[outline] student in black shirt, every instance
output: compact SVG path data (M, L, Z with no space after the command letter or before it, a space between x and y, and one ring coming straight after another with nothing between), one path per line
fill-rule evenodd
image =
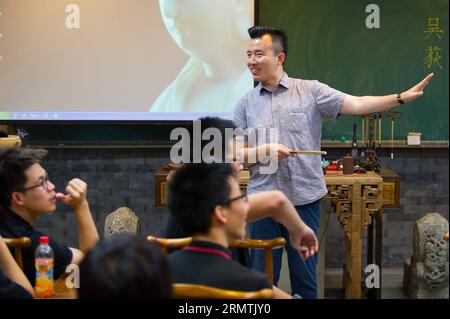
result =
M264 273L249 269L232 260L228 247L231 241L245 236L245 228L249 207L246 196L240 190L237 173L230 164L188 164L176 171L169 185L168 209L180 224L193 238L193 242L186 247L169 255L174 272L174 283L183 283L198 284L231 290L254 291L273 287ZM289 298L291 297L274 286L274 297Z
M33 297L34 293L33 289L31 285L17 264L1 236L0 237L0 299L29 299Z
M56 202L59 200L65 204L72 206L75 212L77 222L79 239L79 248L70 248L50 239L50 244L54 253L54 279L63 275L68 264L79 264L87 251L96 244L99 238L98 233L92 218L86 197L87 185L84 181L76 178L69 182L64 193L56 192L55 187L50 181L46 171L40 164L47 152L41 149L9 148L0 151L0 235L13 238L24 237L30 237L32 242L31 247L22 248L24 272L33 286L35 281L34 253L39 243L39 237L45 235L34 229L32 225L39 216L52 212L56 209Z

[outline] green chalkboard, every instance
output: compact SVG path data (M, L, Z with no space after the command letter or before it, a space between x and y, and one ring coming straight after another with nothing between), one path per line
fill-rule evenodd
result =
M448 0L381 0L374 2L354 0L259 0L259 23L281 27L287 31L289 39L289 53L284 67L290 76L306 79L316 79L346 93L354 95L384 95L406 90L422 79L429 73L434 72L434 78L425 92L425 96L409 104L398 107L405 113L403 117L395 120L395 139L403 141L409 131L422 132L422 140L448 140L449 74ZM338 139L341 135L351 139L353 123L357 123L360 129L361 119L355 116L343 116L336 121L325 121L322 139ZM371 3L377 4L380 10L380 28L366 28L366 19L372 12L366 12L366 7ZM382 139L390 139L390 119L382 121ZM430 65L426 65L427 51L431 46L433 57ZM431 29L444 31L428 33Z

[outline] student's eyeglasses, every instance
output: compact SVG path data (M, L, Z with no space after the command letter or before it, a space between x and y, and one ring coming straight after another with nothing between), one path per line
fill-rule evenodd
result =
M48 190L48 184L49 180L48 176L45 176L40 178L40 182L37 184L29 187L16 190L16 192L23 192L40 187L43 187L44 190Z
M227 206L233 202L234 201L242 199L243 199L245 203L246 202L248 201L248 198L246 193L243 194L234 198L232 198L222 203L223 206Z

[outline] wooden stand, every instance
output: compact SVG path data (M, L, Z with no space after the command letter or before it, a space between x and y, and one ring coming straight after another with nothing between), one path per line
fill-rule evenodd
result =
M383 208L400 208L400 178L398 174L392 170L386 167L382 167L379 174L383 179Z
M345 235L345 245L346 257L344 277L345 298L352 299L357 299L361 298L361 280L362 258L362 235L365 231L368 225L372 223L372 214L379 212L382 206L382 197L383 181L381 177L375 173L370 171L364 174L342 175L330 175L325 176L328 193L324 198L331 200L336 212L339 221L343 227Z

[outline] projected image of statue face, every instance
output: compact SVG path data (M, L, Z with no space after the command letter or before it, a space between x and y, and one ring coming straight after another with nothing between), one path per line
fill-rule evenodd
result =
M252 88L253 80L245 65L245 52L248 38L247 29L252 25L253 7L253 0L159 0L160 9L163 21L170 35L178 46L182 50L189 56L189 60L176 77L161 94L150 108L151 112L209 112L231 113L241 97Z

